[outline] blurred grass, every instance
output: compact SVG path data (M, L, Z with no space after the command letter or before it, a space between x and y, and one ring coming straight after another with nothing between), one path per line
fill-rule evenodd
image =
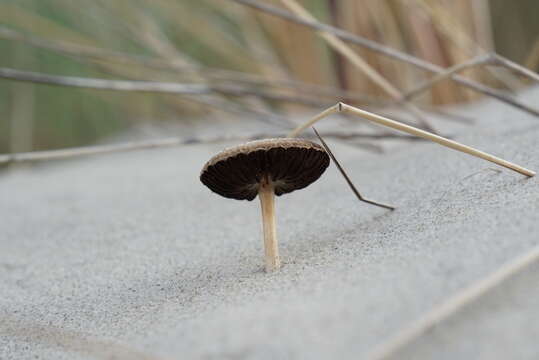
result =
M143 65L121 64L103 60L78 58L16 41L0 40L0 66L61 75L204 83L217 81L208 77L207 67L255 74L266 80L293 79L313 84L334 86L361 94L385 97L379 88L332 51L309 29L221 0L131 0L127 1L15 0L0 0L0 25L29 35L165 60L178 66L193 67L193 71L149 68ZM534 43L539 49L539 24L534 15L539 14L539 2L532 0L513 2L502 0L475 0L474 7L470 0L312 0L302 2L318 19L446 67L470 58L484 49L494 48L501 54L517 62L537 68L539 61L531 54ZM77 146L90 143L139 123L192 119L212 111L200 105L172 95L138 94L64 88L0 80L0 153ZM370 64L400 89L408 89L427 77L422 71L361 49L356 49ZM421 99L424 103L443 104L470 101L478 96L445 80ZM298 107L274 101L229 99L225 100L249 103L274 111L293 112ZM501 83L484 70L470 70L465 75L498 87ZM288 93L303 95L303 91L289 89ZM484 13L490 6L491 14Z

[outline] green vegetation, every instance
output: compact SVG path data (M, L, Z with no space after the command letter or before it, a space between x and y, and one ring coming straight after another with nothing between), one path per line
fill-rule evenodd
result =
M334 54L312 31L223 0L131 0L127 1L19 0L0 0L0 28L28 36L24 41L0 34L0 66L57 75L117 79L153 80L192 83L231 84L233 79L216 76L215 69L243 72L259 76L259 80L294 79L308 83L332 86L358 93L382 97L383 93L342 58ZM302 2L319 19L446 67L470 58L481 48L494 47L499 53L536 70L539 66L539 27L533 15L539 13L539 4L533 0L514 2L499 0L490 2L492 16L471 8L469 1L452 1L392 0L351 1L317 0ZM0 79L0 153L78 146L93 143L102 137L117 133L137 123L181 120L215 111L180 96L76 89L16 82ZM359 54L402 90L425 78L425 73L360 49ZM446 81L435 87L422 101L435 104L469 101L477 96ZM75 44L133 55L133 61L123 63L111 55L98 57L52 50L50 44ZM278 101L261 100L257 106L284 113L298 108ZM491 75L482 70L466 72L469 77L498 86ZM221 99L241 104L252 103L251 99L219 95ZM305 93L293 88L276 88L279 94L296 95ZM143 59L158 59L168 66L148 66ZM476 1L488 5L489 1Z

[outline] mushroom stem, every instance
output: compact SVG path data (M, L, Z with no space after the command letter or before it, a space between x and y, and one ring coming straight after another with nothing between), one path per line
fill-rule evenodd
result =
M259 193L258 193L261 205L263 225L265 257L265 268L266 272L271 272L280 269L280 261L278 251L278 244L276 234L275 212L274 199L275 198L273 185L266 174L260 182Z

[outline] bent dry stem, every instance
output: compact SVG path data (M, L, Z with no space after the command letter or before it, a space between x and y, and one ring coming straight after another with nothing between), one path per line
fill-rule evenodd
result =
M320 120L334 113L343 112L350 113L362 118L378 124L384 126L429 140L458 151L466 153L473 156L478 157L530 177L534 176L535 172L505 160L463 144L457 142L399 122L390 119L376 114L365 111L343 103L338 103L322 112L303 124L299 126L288 134L289 137L295 137L304 130Z
M275 209L274 200L275 196L274 191L274 187L268 175L266 174L261 181L258 194L261 206L263 227L265 258L265 268L266 272L270 272L278 270L280 267L280 260L278 250L278 244L276 234Z

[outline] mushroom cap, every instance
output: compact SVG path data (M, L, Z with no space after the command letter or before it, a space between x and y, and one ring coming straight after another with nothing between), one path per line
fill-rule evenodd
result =
M330 159L324 148L313 142L304 139L294 138L278 138L253 141L223 150L208 161L204 166L200 175L200 181L213 191L224 197L242 200L252 200L257 196L261 180L267 175L274 187L274 191L277 196L304 188L318 179L329 165Z

